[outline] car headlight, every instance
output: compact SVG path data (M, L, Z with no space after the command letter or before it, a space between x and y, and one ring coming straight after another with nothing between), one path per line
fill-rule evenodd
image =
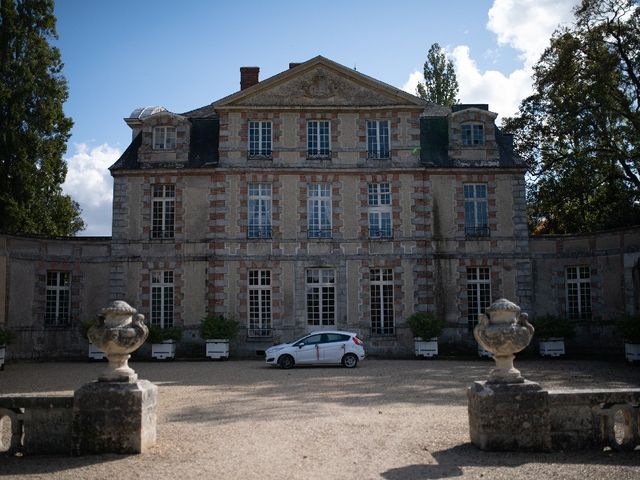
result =
M268 349L267 348L267 352L274 353L279 351L285 348L286 347L272 347Z

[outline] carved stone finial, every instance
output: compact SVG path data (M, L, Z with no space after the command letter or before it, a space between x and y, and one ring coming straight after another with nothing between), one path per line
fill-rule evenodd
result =
M528 321L528 315L521 312L520 307L507 299L501 298L495 302L486 310L488 315L480 315L479 323L474 330L474 335L479 344L486 350L493 353L496 366L491 372L488 381L490 383L523 383L524 379L518 370L513 366L514 354L524 349L530 342L533 336L534 328Z
M97 323L90 328L87 335L90 341L106 353L109 363L107 367L98 380L104 382L136 382L138 377L134 370L127 365L130 353L138 349L145 341L149 332L144 322L144 315L137 314L137 310L124 301L116 300L101 310Z

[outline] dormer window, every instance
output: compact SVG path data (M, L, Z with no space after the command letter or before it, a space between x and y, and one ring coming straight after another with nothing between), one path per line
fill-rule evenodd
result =
M176 128L172 126L163 126L161 127L154 127L153 132L153 150L174 150L176 147Z
M466 146L483 145L485 144L484 128L483 124L462 124L461 127L461 138L462 144Z

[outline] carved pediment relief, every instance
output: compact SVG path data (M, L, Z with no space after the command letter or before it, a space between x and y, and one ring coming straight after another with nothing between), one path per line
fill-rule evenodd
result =
M412 103L397 95L388 87L369 85L364 82L360 83L322 65L318 65L293 77L244 97L230 103L230 105L247 106L371 106L394 105L412 105Z

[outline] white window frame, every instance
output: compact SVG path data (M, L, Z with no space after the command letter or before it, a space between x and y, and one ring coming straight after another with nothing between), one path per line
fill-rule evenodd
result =
M313 159L331 158L331 122L328 120L307 120L307 158ZM326 136L326 145L323 149L323 136ZM326 126L326 130L324 133L321 126ZM311 128L315 125L314 132L311 132Z
M46 271L46 277L45 300L45 326L63 326L70 324L71 314L71 273L67 271Z
M366 127L367 149L367 157L370 159L389 159L391 154L391 139L390 124L389 120L366 120ZM383 141L386 136L386 150L382 150ZM386 124L386 134L385 136L383 130L381 127L382 124Z
M177 131L175 126L157 126L153 128L153 150L175 150L176 148Z
M565 268L565 294L567 317L571 319L589 319L592 313L591 304L591 270L589 266L585 265L578 265L574 266L569 266Z
M484 313L491 303L491 267L481 266L483 267L467 267L466 271L467 283L467 317L469 329L472 329L478 322L478 315Z
M249 183L247 187L248 188L247 237L251 239L264 238L272 238L272 185L269 183ZM257 224L252 223L257 220ZM257 211L254 215L255 208Z
M307 324L315 327L335 326L337 302L336 296L337 292L336 285L336 270L331 268L310 268L305 271L305 279ZM314 303L317 303L317 312L313 312Z
M272 274L270 270L258 269L253 269L248 271L248 288L247 303L248 313L247 317L249 337L267 337L271 336L272 321Z
M307 189L307 214L308 238L332 238L332 184L308 184Z
M465 123L460 126L461 138L461 142L463 146L471 147L476 146L480 146L485 145L485 131L483 123Z
M393 269L389 268L377 268L370 270L370 301L371 323L371 331L373 335L391 335L395 334L394 295L394 276Z
M472 237L485 237L490 236L490 231L488 219L488 187L486 183L463 183L464 207L465 213L464 218L465 236Z
M151 216L151 239L175 238L175 200L176 196L175 185L171 184L153 184L151 187L152 207Z
M370 238L392 238L393 234L392 204L391 193L391 183L368 183L368 203L369 207L368 214L368 226ZM388 224L388 229L385 228L385 223Z
M175 301L174 297L175 287L175 279L173 270L152 270L150 277L150 324L162 328L171 328L174 324L174 311Z
M250 120L247 125L248 131L248 158L272 158L273 142L273 125L271 120ZM266 132L267 128L268 126L268 133Z

